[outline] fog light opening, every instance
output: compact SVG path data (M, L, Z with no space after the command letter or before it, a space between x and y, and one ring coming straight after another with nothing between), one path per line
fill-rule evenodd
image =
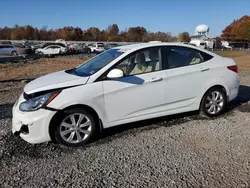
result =
M22 125L20 131L22 134L29 134L29 130L28 125Z

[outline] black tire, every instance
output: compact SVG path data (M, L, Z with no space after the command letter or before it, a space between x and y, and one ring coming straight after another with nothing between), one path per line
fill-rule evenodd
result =
M208 117L215 117L220 115L226 110L227 106L227 97L226 93L224 89L220 87L214 87L210 89L209 89L203 97L202 100L200 107L200 113L202 116L204 115ZM218 102L216 102L216 100L212 102L208 102L210 101L209 98L213 99L211 98L214 93L219 93L218 96L221 97L217 100ZM209 109L212 108L215 110L212 112L210 112ZM214 108L212 107L214 104ZM222 102L219 102L220 100Z
M55 56L55 54L48 54L49 59L50 58L54 58Z
M42 52L38 52L38 55L43 56L45 54Z
M61 114L59 118L57 118L56 123L57 126L56 127L54 133L54 138L51 139L54 140L61 144L66 145L64 146L75 147L84 145L87 143L96 135L97 128L95 127L97 126L95 122L94 117L87 111L83 109L79 108L75 108L73 109L67 110ZM73 115L74 114L84 114L88 119L91 123L91 129L88 136L80 142L73 143L71 142L67 142L62 136L60 132L62 132L62 128L61 123L67 118L71 115ZM76 132L73 137L76 138ZM70 134L72 133L67 133ZM84 134L83 132L82 134Z
M11 54L13 56L17 56L18 55L16 51L12 51Z

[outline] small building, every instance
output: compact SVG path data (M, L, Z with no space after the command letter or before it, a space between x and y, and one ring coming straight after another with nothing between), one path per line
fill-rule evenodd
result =
M215 47L215 40L211 38L209 38L209 33L210 29L207 25L201 24L203 25L198 25L195 30L195 35L194 35L190 37L191 39L190 43L202 48L210 48L210 49Z

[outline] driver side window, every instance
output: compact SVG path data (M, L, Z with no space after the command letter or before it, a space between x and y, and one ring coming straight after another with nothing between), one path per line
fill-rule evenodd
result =
M159 48L148 48L150 49L141 50L128 56L127 58L120 63L115 68L121 69L124 73L125 76L136 75L145 73L152 72L160 70L160 69L159 52L160 54Z

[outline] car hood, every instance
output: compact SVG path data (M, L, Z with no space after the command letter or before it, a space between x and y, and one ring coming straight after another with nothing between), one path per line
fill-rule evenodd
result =
M37 92L49 90L62 88L69 87L73 86L86 84L89 78L90 77L82 77L66 73L65 71L60 71L58 72L52 73L38 78L27 84L24 88L24 92L28 94L36 93Z

